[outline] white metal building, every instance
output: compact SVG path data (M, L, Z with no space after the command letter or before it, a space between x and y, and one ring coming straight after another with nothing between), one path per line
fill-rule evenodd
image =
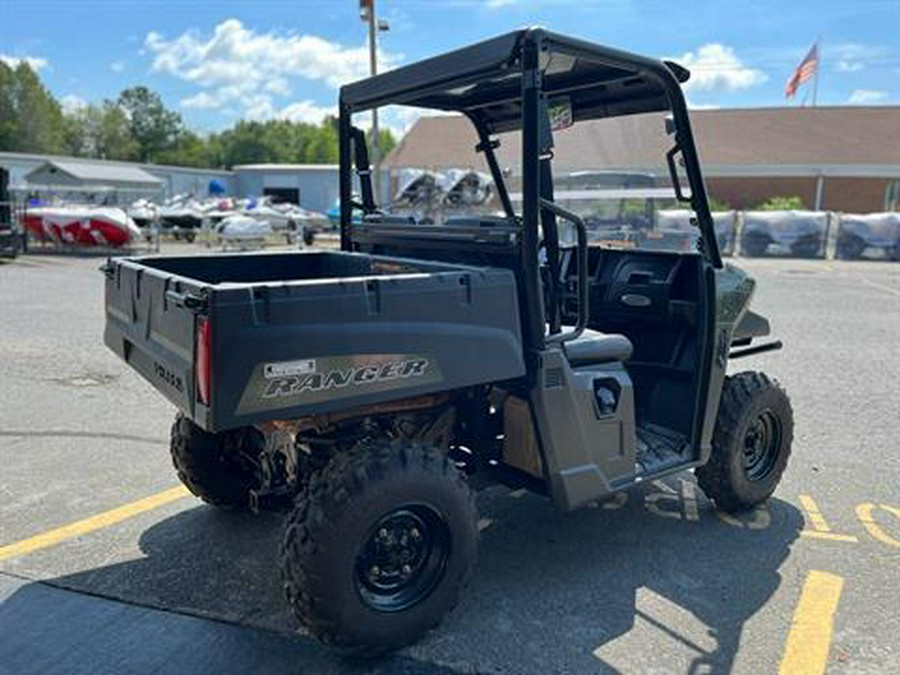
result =
M339 196L339 166L335 164L251 164L235 166L237 193L243 196L258 195L270 195L315 211L326 212L337 203ZM382 190L386 193L388 184L387 172L383 171ZM381 203L387 203L384 194Z
M298 204L307 209L324 212L333 206L339 196L338 166L326 164L301 165L297 164L252 164L234 166L237 194L243 196L270 195L282 201Z
M160 182L155 194L144 192L138 196L159 200L179 194L189 193L202 196L207 194L210 181L214 179L224 183L229 194L235 194L235 174L229 171L148 164L90 159L61 156L20 153L0 152L0 165L10 171L10 189L22 192L36 190L43 180L44 173L37 175L38 182L33 184L27 179L28 175L49 163L67 167L68 171L89 178L102 179L93 181L96 190L102 182L114 185L139 170L142 174L148 174ZM121 197L126 200L132 195L123 189ZM61 173L55 177L61 181L69 180Z
M45 155L0 152L0 166L10 170L10 189L23 193L31 191L56 192L78 192L97 195L105 190L116 194L122 204L141 197L160 202L175 195L186 194L204 197L208 194L210 181L215 180L224 185L226 194L235 198L268 195L297 204L307 209L326 212L336 203L339 195L339 166L327 164L253 164L236 166L230 171ZM387 191L386 171L381 185Z

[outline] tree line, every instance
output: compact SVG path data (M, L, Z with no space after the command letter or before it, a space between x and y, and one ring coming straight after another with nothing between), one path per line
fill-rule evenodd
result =
M328 116L319 125L285 120L240 121L222 132L203 135L190 130L177 112L167 109L158 93L144 86L135 86L123 90L116 100L106 100L67 111L41 81L37 73L23 60L14 69L0 60L0 151L68 155L90 158L144 162L206 168L229 168L235 165L251 163L336 163L338 159L337 119ZM379 138L383 156L396 144L390 130L380 130Z

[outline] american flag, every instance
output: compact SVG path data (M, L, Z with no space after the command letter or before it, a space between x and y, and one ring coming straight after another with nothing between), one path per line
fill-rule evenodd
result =
M795 94L800 85L811 79L815 74L818 67L818 45L814 44L788 80L785 87L785 94L786 98L792 98Z

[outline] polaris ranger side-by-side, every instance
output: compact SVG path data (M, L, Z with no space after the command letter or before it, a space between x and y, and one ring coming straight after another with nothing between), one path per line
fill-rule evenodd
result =
M500 483L545 494L562 510L575 509L645 480L693 468L701 487L723 510L748 509L771 496L787 463L792 438L792 412L784 390L762 373L725 374L729 359L777 348L779 343L749 344L769 332L768 321L748 309L755 282L720 258L681 85L690 75L684 68L537 29L520 30L346 86L340 92L341 251L113 259L106 267L106 344L180 409L172 430L171 452L179 477L195 495L216 506L257 509L291 505L281 552L286 595L299 621L316 637L343 651L371 656L416 641L454 606L474 564L478 531L473 486ZM624 250L588 245L584 219L553 202L554 137L564 126L604 117L666 111L667 163L677 196L693 209L701 237L697 252ZM451 216L428 224L380 210L372 186L365 137L352 116L390 104L461 113L470 121L495 184L502 215ZM521 136L520 207L515 210L496 151L500 141L517 133Z

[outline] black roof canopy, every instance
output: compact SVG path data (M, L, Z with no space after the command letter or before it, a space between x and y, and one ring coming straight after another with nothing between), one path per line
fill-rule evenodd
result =
M493 132L513 130L520 125L522 80L521 53L526 40L538 48L543 93L547 98L566 97L571 106L573 121L669 109L672 94L680 96L679 83L688 80L689 72L676 64L657 60L552 33L540 28L529 28L508 33L476 44L384 73L343 87L340 96L342 107L347 112L358 112L389 104L396 104L464 113Z

